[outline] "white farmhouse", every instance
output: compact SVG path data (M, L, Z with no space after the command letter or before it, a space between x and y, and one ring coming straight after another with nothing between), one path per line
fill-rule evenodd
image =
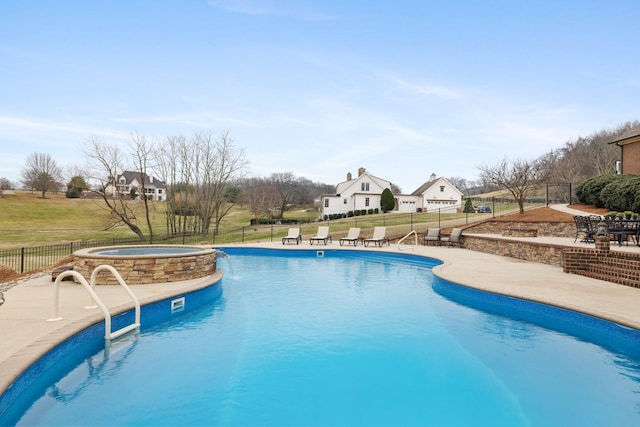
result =
M144 179L144 189L146 200L157 201L161 201L166 200L166 188L165 183L146 174L142 174L142 178L140 172L130 171L125 171L114 180L112 178L109 183L105 188L105 193L112 196L119 194L123 196L129 196L133 188L140 192L143 186L141 180Z
M363 210L380 210L380 202L382 191L387 188L391 189L391 182L387 180L373 176L363 168L359 168L357 177L353 178L351 173L347 173L347 180L338 184L336 188L336 194L320 196L321 217L337 214L346 214L350 211ZM461 208L463 194L445 178L436 178L435 174L431 174L431 179L409 195L394 195L396 202L393 212L432 212L441 209L449 211Z
M380 204L381 194L384 189L391 187L391 182L374 176L370 174L363 168L359 168L357 178L353 179L351 173L347 173L347 180L336 185L336 195L322 195L320 200L321 202L322 216L336 214L341 214L357 210L380 209Z

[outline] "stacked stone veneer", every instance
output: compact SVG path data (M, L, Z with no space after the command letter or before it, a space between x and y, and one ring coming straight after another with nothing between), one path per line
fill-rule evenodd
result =
M461 246L466 249L562 267L564 272L576 274L611 282L640 288L640 253L619 252L614 250L610 250L610 241L606 238L597 238L594 246L577 247L535 242L531 240L519 240L502 236L507 228L537 229L543 235L566 237L575 237L575 227L564 227L559 223L507 223L498 221L483 223L465 228L463 233ZM558 234L553 234L551 230L559 230ZM472 233L481 233L485 235L476 235Z
M466 229L463 233L462 244L463 248L481 252L547 264L557 266L561 266L562 262L562 252L565 247L551 244L525 241L503 238L499 236L477 236L473 234L467 234Z
M78 272L89 281L92 272L97 266L105 264L113 266L123 278L127 284L148 284L181 281L199 278L213 274L216 270L216 250L206 249L200 252L185 254L143 256L115 257L91 256L91 252L81 251L74 254L74 271ZM110 285L119 283L110 271L100 271L96 279L96 284L103 285Z
M473 233L484 234L515 235L520 234L520 237L549 236L560 237L575 237L576 229L574 222L529 222L507 221L493 221L489 220L467 228L464 230L473 230ZM509 230L513 230L512 234ZM524 236L522 234L528 234Z

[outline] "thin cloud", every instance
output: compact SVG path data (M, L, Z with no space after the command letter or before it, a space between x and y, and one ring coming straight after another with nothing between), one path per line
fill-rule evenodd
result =
M210 0L209 4L225 11L233 13L261 16L278 16L311 21L323 21L335 19L335 16L313 11L307 2L300 0L281 0L276 3L268 0Z
M10 128L27 131L66 133L85 135L94 134L121 139L127 139L129 135L124 133L110 129L93 127L89 126L68 123L54 122L38 119L20 117L4 116L0 116L0 125L6 129ZM15 132L10 135L15 137Z
M444 100L451 100L461 98L462 96L460 92L445 86L410 82L397 76L391 76L390 79L397 87L414 95L421 97L432 97Z

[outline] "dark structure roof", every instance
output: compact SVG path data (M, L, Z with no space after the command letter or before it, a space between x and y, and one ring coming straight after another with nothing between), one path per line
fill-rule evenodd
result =
M633 127L623 133L610 142L610 144L616 143L616 144L620 145L620 143L624 143L627 140L638 137L640 136L640 125Z
M423 183L418 189L411 193L412 196L417 196L421 195L428 189L435 184L437 180L436 179Z
M165 187L164 182L149 176L147 174L143 174L144 178L144 186L147 188L153 187L160 188ZM124 171L120 176L125 178L128 184L135 180L139 181L140 177L140 173L135 171Z

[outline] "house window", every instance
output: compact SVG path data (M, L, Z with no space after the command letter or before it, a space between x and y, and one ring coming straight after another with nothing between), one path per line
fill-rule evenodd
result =
M349 203L347 202L347 198L344 198L343 201L344 205L345 204Z
M367 206L368 208L370 200L369 197L366 197L365 200L365 206Z
M329 207L329 200L327 197L324 202L324 207L327 208Z
M361 185L361 191L369 191L369 183L367 182L362 182Z
M440 191L443 192L445 191L445 186L443 185L441 186L440 187Z

